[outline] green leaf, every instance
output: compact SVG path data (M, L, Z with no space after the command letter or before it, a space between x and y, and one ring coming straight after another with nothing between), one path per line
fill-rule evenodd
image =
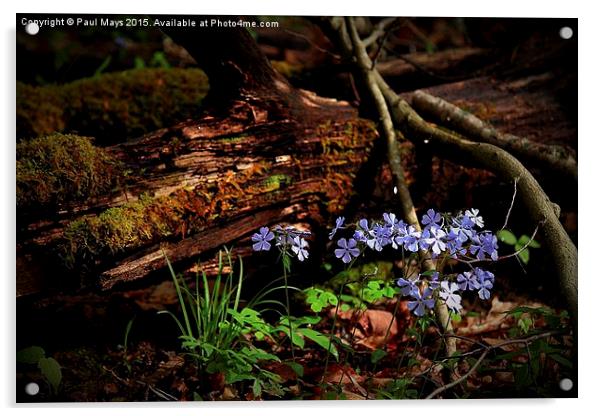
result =
M58 391L62 378L61 368L59 364L55 359L51 358L41 358L38 362L38 367L43 375L46 379L52 388L54 393L58 393Z
M525 248L517 254L519 258L525 265L528 264L530 257L529 249L527 248Z
M518 325L524 334L528 334L529 330L533 324L533 320L532 319L528 317L523 317L525 318L520 318L518 321Z
M387 355L385 351L381 349L377 349L371 353L371 363L374 364L378 363L379 361Z
M565 357L561 355L557 354L550 354L549 357L561 365L570 369L574 368L572 362Z
M262 390L261 385L258 379L255 379L255 380L252 387L253 394L255 398L257 398L261 396L261 392Z
M542 246L535 239L531 240L531 237L530 237L526 235L522 235L518 240L518 244L522 247L528 244L529 247L535 248L539 248Z
M514 245L517 243L517 239L515 235L510 231L505 229L498 231L497 236L498 239L502 242L509 245Z
M410 368L416 365L420 365L421 363L420 361L415 358L411 357L408 361L408 368Z
M376 290L380 289L380 282L376 281L377 280L373 280L369 282L368 281L367 287L371 289Z
M37 364L40 359L45 357L45 350L38 346L32 346L18 351L16 356L17 362L27 364Z
M296 331L293 331L292 336L292 342L297 346L302 349L304 348L305 344L304 338L298 334L300 333ZM284 332L289 336L290 336L290 328L287 328L287 331Z
M320 346L328 351L338 360L338 352L333 342L326 336L312 329L308 328L300 328L298 332L316 343Z
M203 399L201 395L195 391L194 393L193 391L193 400L196 401L203 401Z
M284 363L284 364L288 365L296 374L299 377L303 377L304 371L304 367L296 362L288 361Z
M530 384L531 384L531 380L529 366L528 364L522 364L517 367L517 368L514 374L515 376L515 380L516 384L520 387L524 387Z

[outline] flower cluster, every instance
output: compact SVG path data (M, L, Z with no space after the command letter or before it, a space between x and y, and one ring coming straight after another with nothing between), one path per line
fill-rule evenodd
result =
M469 264L475 261L491 260L496 261L498 257L497 237L489 231L483 230L484 222L477 209L467 210L456 216L444 215L430 208L421 219L422 231L398 219L394 213L383 213L383 220L370 222L366 219L360 219L357 224L344 227L345 218L339 217L329 235L331 241L336 234L347 228L353 228L352 238L338 238L335 256L347 264L367 249L379 252L388 246L396 250L401 249L411 253L422 251L434 259L446 256ZM437 272L421 275L414 279L400 278L397 282L403 296L409 297L408 308L420 317L434 307L438 297L452 312L459 313L461 309L462 292L477 291L480 299L489 299L495 276L490 272L477 267L469 271L458 274L442 276Z
M398 220L394 213L383 213L383 221L375 221L371 223L366 219L360 219L356 225L355 230L351 239L340 238L337 242L338 247L335 251L335 255L345 263L349 263L353 257L360 256L356 250L350 251L349 247L362 249L367 248L377 251L382 251L384 247L390 246L394 249L402 248L410 252L427 251L435 258L445 254L453 258L470 254L480 260L490 259L497 260L497 237L489 231L478 231L485 226L483 220L476 209L468 210L455 217L445 217L430 208L422 218L421 222L424 227L422 231L418 231L415 226L406 224L403 220ZM332 240L339 231L344 229L344 216L336 219L336 224L329 235Z
M409 297L408 307L416 316L422 316L435 307L437 298L451 311L458 314L461 310L462 292L476 291L480 299L489 300L495 277L492 273L478 267L472 268L474 262L498 260L498 247L496 235L484 229L484 222L477 209L471 209L454 216L439 213L430 208L421 218L422 230L399 219L392 213L385 213L382 220L369 222L365 217L350 226L345 226L345 217L339 217L329 235L330 240L350 227L353 232L350 238L339 237L334 253L344 264L349 264L367 249L379 252L388 246L395 250L401 249L406 254L422 252L434 259L443 258L450 258L472 266L470 270L457 274L444 274L434 271L421 274L414 278L399 278L397 282L402 296ZM289 226L284 228L278 225L271 230L267 227L263 227L252 236L254 251L270 251L274 244L283 255L297 257L299 261L303 261L309 257L307 238L312 234Z
M261 227L258 233L253 234L251 238L253 242L253 251L270 251L273 243L283 254L288 254L297 257L299 261L304 261L309 255L307 238L311 233L299 230L291 226L284 227L277 225L271 230L267 227Z

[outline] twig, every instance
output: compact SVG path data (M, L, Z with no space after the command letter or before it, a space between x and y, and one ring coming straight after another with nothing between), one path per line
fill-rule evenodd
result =
M161 398L167 401L178 401L178 399L168 393L156 388L150 384L139 380L135 380L136 383L144 386L150 390L156 395Z
M510 206L507 212L504 223L501 229L501 230L505 229L508 223L515 200L515 199L517 192L517 184L520 179L520 177L518 177L514 179L514 190Z
M329 55L333 57L338 60L342 58L338 55L320 46L315 42L312 40L307 36L301 33L299 33L289 29L284 29L284 32L300 38L305 40L313 47L319 51Z
M487 346L474 364L464 375L449 383L436 389L425 398L427 399L431 399L445 391L450 389L463 382L473 373L477 370L482 362L488 354L490 352L494 350L505 346L519 343L527 346L534 341L543 338L547 338L559 332L555 331L553 332L547 332L540 334L534 335L528 338L511 340L504 341L492 346Z
M370 35L362 41L363 48L367 48L375 42L382 36L389 32L393 25L397 21L397 17L390 17L381 20L376 26Z
M529 246L534 239L541 225L545 224L546 220L541 220L535 228L529 240L518 250L513 253L499 257L495 260L486 258L481 260L482 259L470 259L472 260L456 259L456 260L465 264L469 264L485 262L491 262L508 259L514 257L516 257Z

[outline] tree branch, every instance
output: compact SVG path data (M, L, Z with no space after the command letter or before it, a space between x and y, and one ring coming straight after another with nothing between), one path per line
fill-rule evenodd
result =
M488 143L473 142L432 125L423 120L406 101L400 98L376 71L375 78L390 108L395 125L415 142L429 140L433 152L444 158L452 160L457 163L480 167L490 171L507 181L513 181L518 177L522 178L517 185L519 194L532 221L537 224L544 222L541 228L543 240L548 249L559 280L559 285L568 306L576 339L577 323L577 248L558 219L557 205L553 203L530 172L513 156L504 150Z
M412 105L418 112L422 112L436 118L438 122L449 126L466 135L469 139L481 141L497 146L509 152L522 161L527 162L550 171L557 172L576 181L577 177L577 163L573 156L563 146L547 145L537 143L525 138L503 133L497 130L470 113L440 98L419 90L412 95Z
M363 48L367 48L388 32L392 25L397 21L397 17L391 17L381 20L376 26L372 33L362 41Z
M555 334L555 332L547 332L540 334L534 335L530 337L522 339L509 340L501 342L495 345L485 347L484 350L472 367L462 376L445 385L438 388L428 395L425 399L431 399L447 390L448 390L463 382L478 369L482 362L489 353L494 350L505 346L519 343L527 346L530 343L539 339L548 337Z

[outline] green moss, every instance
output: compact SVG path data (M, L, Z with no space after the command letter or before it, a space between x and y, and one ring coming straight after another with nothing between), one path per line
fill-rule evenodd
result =
M76 264L89 264L100 258L127 252L131 249L137 249L170 237L184 238L204 229L208 223L221 216L227 216L238 210L238 205L242 200L252 198L260 192L250 183L257 182L261 174L261 170L253 172L236 173L228 172L216 183L200 185L193 189L182 188L168 195L155 198L143 194L138 200L127 203L119 207L111 208L99 214L81 218L70 223L65 229L59 250L68 267L72 267Z
M108 74L76 81L68 84L34 87L21 83L17 83L17 135L20 139L39 136L56 132L70 132L97 137L98 144L109 144L119 142L129 137L135 137L156 129L172 125L198 114L201 102L209 89L206 75L200 69L166 69L144 68Z
M270 176L261 182L259 188L264 192L269 192L280 189L291 184L293 180L291 176L283 174L276 174Z
M90 138L73 135L56 134L17 143L16 182L16 191L17 207L22 208L45 207L56 207L67 202L85 201L93 197L105 194L115 187L119 180L122 170L121 164L104 150L93 146Z

